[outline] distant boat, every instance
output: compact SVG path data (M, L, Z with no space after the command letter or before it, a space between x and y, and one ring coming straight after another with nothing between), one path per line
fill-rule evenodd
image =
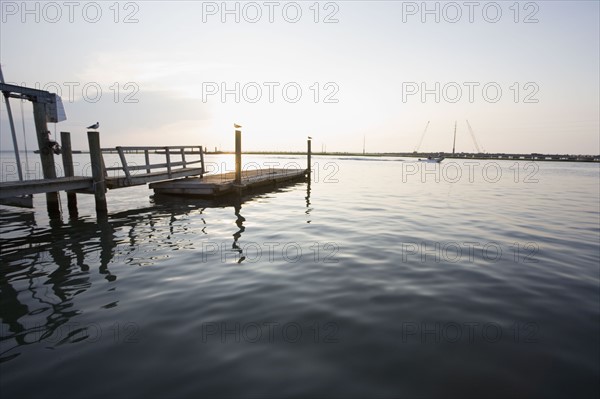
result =
M439 163L445 159L445 157L443 156L439 156L435 157L431 156L430 157L422 159L418 159L418 161L422 162L435 163Z
M426 158L421 159L420 157L418 160L419 162L436 163L440 163L446 158L442 155L437 155L439 156L430 156ZM426 132L429 125L429 120L423 132L419 143L416 149L415 150L416 153L422 142ZM452 154L455 154L456 135L457 123L455 120L454 134L453 145Z

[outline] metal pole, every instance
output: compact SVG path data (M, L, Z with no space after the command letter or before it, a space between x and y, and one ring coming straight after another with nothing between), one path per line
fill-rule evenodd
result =
M22 167L21 165L17 139L15 130L13 117L11 108L9 100L9 96L8 93L4 93L4 96L9 120L9 124L11 129L13 145L16 160L18 176L20 181L24 180L23 179ZM5 83L2 71L0 65L0 83Z
M453 148L452 153L455 154L455 150L456 134L457 122L455 121L454 135L453 144Z

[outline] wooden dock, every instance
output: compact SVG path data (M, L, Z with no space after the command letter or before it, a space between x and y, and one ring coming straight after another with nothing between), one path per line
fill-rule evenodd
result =
M311 172L307 169L254 169L242 171L241 152L241 132L236 129L236 160L235 171L219 174L205 175L204 151L202 146L123 147L107 148L100 148L99 132L95 131L88 132L92 176L75 176L71 154L70 133L60 132L63 145L62 160L66 177L57 177L52 173L45 173L44 179L0 182L0 204L24 207L33 207L31 194L46 193L49 214L59 214L57 191L65 191L67 195L69 212L77 210L76 194L94 194L97 214L107 213L105 192L109 189L117 189L146 184L157 194L177 195L203 197L219 197L229 194L240 194L257 188L268 189L284 183L302 179ZM103 155L107 153L118 153L121 162L119 166L106 168ZM127 154L144 154L144 162L137 164L128 161ZM49 158L47 169L54 172L54 158ZM157 162L151 163L149 155L165 157ZM307 165L310 165L310 139L308 142ZM192 154L195 159L189 159Z
M95 150L100 167L91 169L101 169L95 178L91 176L74 176L71 154L67 146L63 147L63 163L66 176L33 180L28 180L0 182L0 199L26 195L62 191L92 194L95 193L94 181L101 182L109 189L114 189L146 184L152 182L192 176L202 176L205 170L202 146L135 147L120 147ZM119 153L121 161L121 165L117 167L104 167L103 154L112 152ZM125 155L129 153L145 153L145 163L141 165L130 165ZM149 153L165 155L165 162L150 164ZM195 160L186 160L186 155L199 154L201 159ZM71 140L68 132L62 132L63 143ZM172 155L180 156L182 161L172 161ZM113 172L115 176L109 177L107 172ZM97 132L91 132L93 136L97 136ZM189 167L196 164L200 166Z
M43 179L0 182L0 204L25 207L32 207L31 195L43 193L50 194L66 190L69 209L76 209L76 193L83 194L95 194L98 211L103 212L106 208L104 195L107 189L123 188L155 182L193 176L202 176L205 172L203 146L124 147L106 148L100 148L98 132L88 132L92 172L92 176L75 176L70 148L70 132L60 132L63 144L63 164L66 177L47 177ZM105 167L103 156L107 153L117 153L120 157L121 165L116 167ZM131 164L128 160L126 154L145 154L145 162L140 165ZM157 163L150 163L150 154L164 155L164 161ZM185 155L199 155L199 159L188 159ZM179 160L173 159L178 156Z
M156 193L183 195L218 196L233 192L240 193L246 189L298 179L310 173L310 136L308 142L307 169L265 169L242 171L241 126L235 124L235 172L205 176L204 150L202 146L121 147L101 148L99 131L87 131L90 158L91 176L75 176L70 136L70 132L61 132L62 150L58 142L51 140L47 123L67 120L60 97L50 92L5 83L0 68L0 89L6 101L19 181L0 182L0 204L24 207L33 207L32 194L45 193L49 215L60 215L60 204L59 191L66 191L69 212L77 213L77 193L94 195L97 215L107 214L106 191L150 183ZM25 99L32 103L40 159L44 179L24 181L19 155L18 147L9 98ZM121 166L106 167L103 155L108 153L118 153ZM64 177L57 177L54 154L62 154ZM140 165L128 161L127 154L144 154L144 162ZM156 160L156 155L164 156L164 162L150 163L151 153ZM199 159L190 159L185 156L199 155Z
M270 185L275 185L283 182L302 179L307 174L307 170L303 169L256 169L241 171L241 182L236 184L235 177L235 172L230 172L222 174L210 175L206 175L200 178L185 178L166 181L162 182L152 183L148 186L157 194L183 195L198 196L206 196L211 197L225 195L231 193L238 193L248 189Z

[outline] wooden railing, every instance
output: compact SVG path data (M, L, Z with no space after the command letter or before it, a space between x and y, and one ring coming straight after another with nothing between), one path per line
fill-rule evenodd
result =
M204 152L202 146L163 146L141 147L128 147L118 146L114 148L103 148L102 153L112 153L117 152L121 162L121 166L115 167L104 167L104 171L108 187L113 188L143 184L150 182L197 175L201 176L205 173ZM127 160L127 155L132 153L139 154L143 152L145 163L141 165L131 164ZM150 155L157 154L165 156L164 162L156 163L150 163ZM124 176L109 177L107 173L111 171L122 171ZM200 155L199 159L193 160L186 158L186 155ZM170 157L180 155L181 161L172 161ZM156 169L166 169L166 171L156 171ZM199 167L190 167L190 165L199 165ZM144 171L145 173L135 173L138 171Z

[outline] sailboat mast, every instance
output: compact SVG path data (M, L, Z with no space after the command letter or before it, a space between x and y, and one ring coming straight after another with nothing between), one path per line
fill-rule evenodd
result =
M364 135L363 138L363 155L365 155L365 147L366 135Z
M453 144L453 148L452 153L455 154L455 149L456 135L457 121L455 121L454 135Z

